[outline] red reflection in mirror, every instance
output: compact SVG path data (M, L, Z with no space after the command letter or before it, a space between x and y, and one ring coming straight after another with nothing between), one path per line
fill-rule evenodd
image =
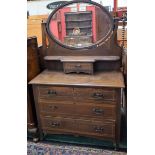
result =
M69 46L75 46L79 47L92 45L95 43L107 34L111 25L110 21L107 14L103 12L103 10L97 6L91 4L81 3L75 3L62 8L57 11L52 17L49 24L49 28L51 32L58 41ZM105 27L105 21L108 25L110 25Z

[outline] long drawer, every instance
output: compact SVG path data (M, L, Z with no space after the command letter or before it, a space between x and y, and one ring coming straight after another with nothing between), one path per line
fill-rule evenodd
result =
M65 87L47 86L39 86L39 100L50 101L65 101L63 102L69 101L73 101L74 103L78 102L79 103L84 103L82 102L88 103L92 102L94 103L98 103L113 102L113 104L116 100L116 90L111 88L97 88L79 87Z
M58 102L40 102L40 110L42 113L46 113L50 115L51 116L56 116L63 115L61 116L68 115L83 117L92 117L102 119L114 119L116 118L115 113L116 113L116 109L115 105L107 104L75 104L68 102L64 103Z
M41 122L42 122L42 126L43 130L50 130L59 132L61 131L65 132L78 133L82 133L88 135L94 135L103 137L114 138L115 134L115 123L113 122L107 122L91 120L87 120L75 119L70 118L52 117L42 117Z

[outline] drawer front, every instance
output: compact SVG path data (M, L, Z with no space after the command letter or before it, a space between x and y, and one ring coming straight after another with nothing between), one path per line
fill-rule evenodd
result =
M79 127L78 127L80 132L88 133L93 134L99 136L107 137L112 138L116 137L115 136L115 124L113 122L109 122L95 121L84 120L80 120L79 123Z
M74 72L80 73L81 72L92 74L93 72L93 64L92 63L82 62L65 62L63 63L64 69L64 71L65 73Z
M77 98L77 100L81 100L88 101L86 100L92 101L90 100L95 101L101 102L104 101L115 101L116 99L116 93L115 89L105 88L74 88L74 92Z
M101 137L114 138L115 136L115 126L113 122L105 122L101 121L87 120L76 119L68 118L54 117L50 117L48 118L44 117L41 119L42 125L43 130L49 130L65 132L65 131L68 132L88 135L101 136Z
M48 113L51 116L58 116L63 115L65 116L70 115L74 116L90 118L107 119L111 119L115 120L116 116L116 114L115 116L116 110L115 105L105 104L75 104L68 102L64 103L58 102L40 102L40 112L46 114L44 113Z
M42 124L42 128L44 129L53 130L65 130L63 131L72 130L70 131L74 130L73 131L77 129L77 125L74 119L67 118L55 117L48 117L44 116L44 118L43 116L41 120Z
M50 101L50 103L46 102L41 102L40 105L40 111L44 113L49 113L51 115L59 115L63 114L68 115L74 115L75 113L75 109L76 111L75 105L73 103L65 102L67 103L55 102L51 103Z
M104 105L98 104L94 105L96 104L77 104L76 107L76 113L80 116L85 116L89 118L93 117L91 118L104 119L111 119L115 120L116 118L116 109L115 105L105 104Z
M82 101L87 102L96 101L94 102L101 103L106 103L103 101L116 101L116 90L111 88L89 88L83 87L79 88L75 87L74 88L70 87L63 87L45 86L39 86L39 99L41 99L53 101L73 101L73 98L75 102L76 102L80 101L82 104Z
M46 86L40 86L39 89L39 99L50 100L61 100L65 101L70 100L73 98L73 88L69 87L62 87Z

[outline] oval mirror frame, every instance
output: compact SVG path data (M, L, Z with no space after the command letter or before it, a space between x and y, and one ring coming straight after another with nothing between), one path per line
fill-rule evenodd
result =
M62 47L73 50L85 49L89 49L96 48L101 45L102 45L109 40L110 36L111 37L113 33L113 25L114 25L112 16L111 15L107 10L107 9L103 7L103 6L98 3L91 1L80 0L77 0L73 1L69 1L65 3L64 3L55 9L49 16L47 20L46 29L47 33L52 40ZM92 45L82 47L68 46L67 45L62 43L57 39L56 38L52 33L50 30L50 26L49 28L50 22L54 14L60 9L71 4L75 4L73 3L85 3L92 4L98 7L104 12L108 15L109 18L111 23L111 27L105 37L102 38Z

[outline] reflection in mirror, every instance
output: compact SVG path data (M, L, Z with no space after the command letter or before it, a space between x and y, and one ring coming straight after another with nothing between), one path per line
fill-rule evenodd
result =
M50 21L49 24L49 29L54 38L61 43L71 47L86 47L90 46L94 44L98 41L103 38L108 34L111 29L112 25L112 23L107 13L105 12L99 7L92 4L86 3L75 3L68 5L60 9L52 16Z

